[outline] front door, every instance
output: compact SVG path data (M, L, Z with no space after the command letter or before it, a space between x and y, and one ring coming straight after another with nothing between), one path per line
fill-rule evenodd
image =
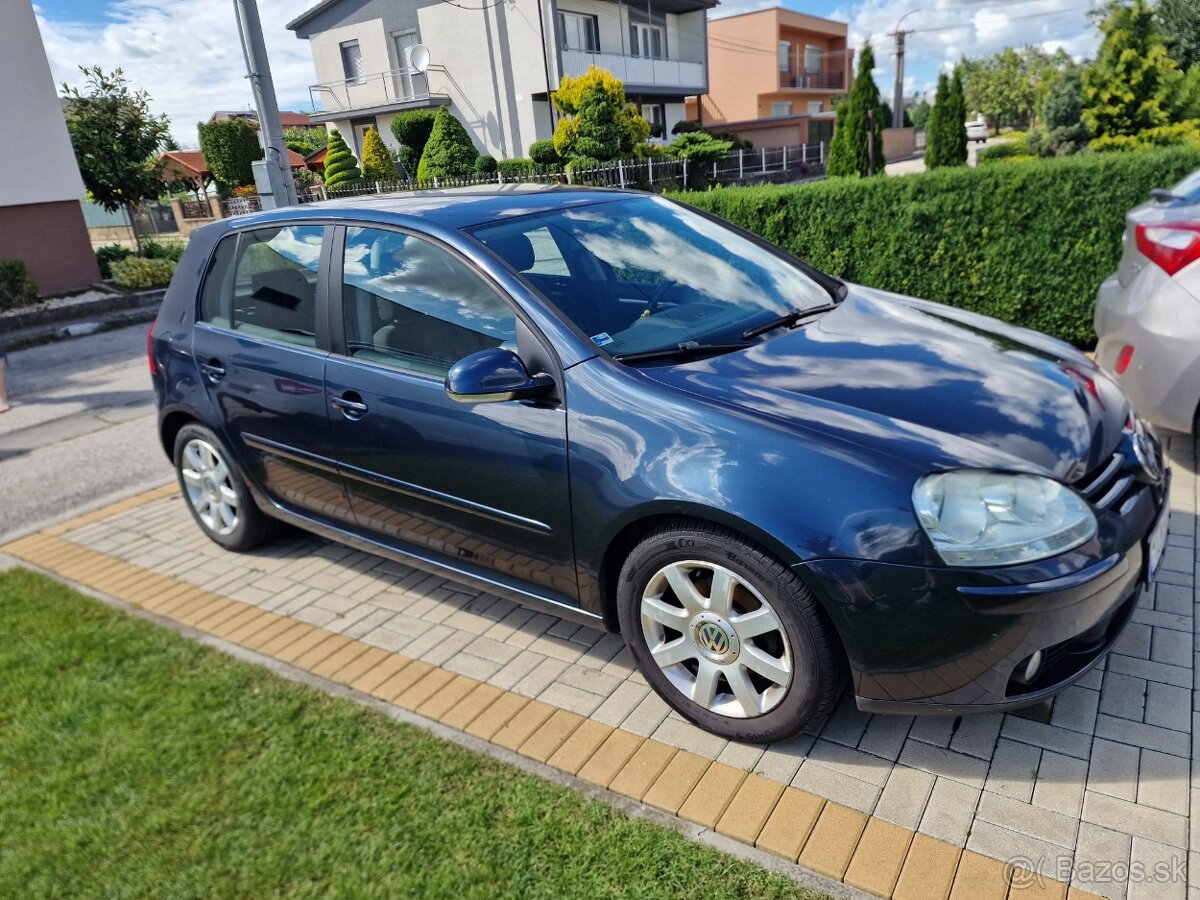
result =
M349 505L336 470L324 395L324 372L328 345L317 309L324 306L320 269L325 225L278 226L244 231L225 238L218 244L203 285L200 313L193 335L193 354L227 444L251 477L272 499L284 507L344 521L350 519Z
M443 383L451 364L475 351L499 346L518 350L518 330L525 342L533 339L508 300L461 258L431 241L398 231L356 227L345 229L342 283L342 337L325 370L334 444L358 526L424 554L504 573L513 580L531 583L555 599L576 602L567 471L565 410L560 403L509 402L467 405L450 400Z

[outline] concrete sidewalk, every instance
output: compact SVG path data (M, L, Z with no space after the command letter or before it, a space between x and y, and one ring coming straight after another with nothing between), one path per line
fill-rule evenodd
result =
M296 536L247 555L230 555L202 538L172 485L9 544L3 551L68 579L345 685L793 862L868 893L899 898L1068 896L1183 898L1200 894L1200 835L1191 820L1196 781L1194 656L1197 486L1195 445L1191 438L1170 438L1174 477L1169 545L1156 587L1145 594L1126 635L1104 663L1048 706L1016 714L919 719L861 714L847 696L830 717L794 740L764 747L729 742L700 731L669 710L636 672L620 638L540 614L407 567L310 537Z

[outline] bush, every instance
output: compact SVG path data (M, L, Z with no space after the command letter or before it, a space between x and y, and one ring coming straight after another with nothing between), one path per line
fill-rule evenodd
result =
M1185 148L1130 154L1076 156L1011 165L953 168L900 178L830 180L800 185L718 189L703 193L682 193L678 198L724 217L759 234L819 268L858 283L962 307L1086 346L1093 340L1092 321L1096 288L1117 268L1126 211L1144 201L1152 188L1169 186L1200 165L1200 150Z
M121 244L110 244L96 250L96 255L101 277L107 279L112 277L110 266L113 262L127 258L133 255L133 251Z
M498 164L496 159L490 155L486 154L481 154L476 158L474 166L474 171L476 175L482 176L495 174L498 170Z
M532 143L528 149L529 158L535 163L544 166L560 167L562 160L555 148L552 140L544 139Z
M124 289L144 289L164 286L168 284L176 268L176 261L169 259L131 257L115 261L111 265L112 277L117 287Z
M329 190L342 190L356 186L362 179L361 171L357 165L357 161L337 129L333 129L330 134L324 172L325 187Z
M1200 149L1200 121L1190 120L1146 130L1134 135L1106 135L1092 140L1089 144L1090 149L1097 152L1127 152L1159 147L1183 146Z
M165 240L158 240L151 238L142 238L140 243L141 247L141 256L148 259L167 259L177 263L185 250L186 245L184 241L171 239Z
M727 156L733 149L731 142L719 140L704 132L687 132L676 137L666 149L667 154L673 157L694 159L700 161L714 161Z
M1030 153L1023 140L1016 140L1008 142L997 143L977 151L977 164L983 165L999 161L1016 159L1021 160L1033 159L1034 155Z
M434 125L419 162L417 177L422 182L436 178L460 178L471 174L478 154L473 142L461 123L445 106L438 111Z
M433 109L419 109L398 113L393 119L390 126L393 134L400 144L399 161L405 171L405 177L412 179L416 178L420 160L433 128L437 112Z
M533 160L526 158L516 158L497 161L497 170L506 181L515 181L520 180L533 173L535 166Z
M668 151L666 146L660 143L656 143L647 142L634 147L633 159L659 158L668 155Z
M363 180L370 182L391 182L397 180L397 173L394 161L392 157L378 132L373 128L369 128L365 133L363 141L361 168Z
M29 278L24 261L17 259L1 259L0 264L0 311L25 306L38 300L38 290L36 284Z
M703 127L700 122L693 120L681 119L676 122L670 131L674 135L703 131Z

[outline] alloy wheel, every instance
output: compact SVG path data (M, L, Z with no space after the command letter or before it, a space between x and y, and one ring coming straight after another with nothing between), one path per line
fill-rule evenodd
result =
M209 442L196 437L185 444L182 455L180 471L189 501L204 526L215 535L227 536L237 528L239 520L238 496L233 485L230 469L218 450Z
M674 687L690 700L711 712L731 718L752 718L768 712L780 703L789 691L794 671L792 653L783 625L773 608L759 592L727 568L705 561L689 560L668 564L650 578L641 598L640 615L643 634L653 660Z

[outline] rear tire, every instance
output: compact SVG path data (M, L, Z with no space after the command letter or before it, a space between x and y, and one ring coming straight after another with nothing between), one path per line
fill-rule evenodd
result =
M276 533L276 523L259 510L230 454L218 437L209 428L191 422L180 429L175 440L173 456L177 475L184 498L193 517L207 537L226 549L238 552L247 551L269 539Z
M683 522L657 528L630 553L620 573L616 600L622 633L643 675L668 704L699 727L732 740L764 744L786 738L828 713L843 689L845 665L833 629L812 594L788 566L731 530L702 522Z

